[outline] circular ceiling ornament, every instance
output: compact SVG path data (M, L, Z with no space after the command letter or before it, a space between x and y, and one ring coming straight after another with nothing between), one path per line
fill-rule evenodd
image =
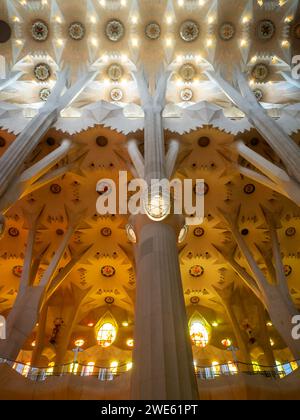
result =
M196 184L194 187L194 194L200 196L204 196L208 194L210 189L209 185L206 183L201 182L201 183Z
M294 28L294 35L296 39L300 39L300 23L298 23Z
M112 191L112 187L110 183L106 182L103 181L97 185L97 191L100 196L104 195L104 193L107 197Z
M266 19L260 21L257 26L257 34L259 39L265 41L267 41L273 38L274 34L275 36L276 29L275 24L270 20Z
M219 29L219 34L220 38L224 41L229 41L234 38L236 31L234 24L233 24L230 22L226 22L222 24Z
M110 95L112 101L116 101L117 102L122 100L123 98L123 91L119 88L115 88L111 90Z
M117 82L120 81L124 73L122 66L116 63L114 63L110 65L107 70L107 74L111 81Z
M45 63L40 63L36 65L34 69L34 74L37 80L43 82L47 81L50 78L51 74L51 70L49 65Z
M248 195L250 195L254 193L256 189L255 185L253 184L247 184L244 188L244 193Z
M198 145L203 148L208 147L210 144L210 138L205 136L206 137L202 137L198 139Z
M203 276L204 272L204 268L202 266L198 265L194 265L189 271L189 274L193 277L197 278Z
M264 95L263 96L263 91L260 89L256 89L254 90L253 91L253 92L258 102L262 100Z
M62 229L57 229L56 231L56 235L59 236L63 236L64 234L64 230Z
M241 234L244 236L248 236L249 232L249 229L245 228L246 229L242 229Z
M186 82L191 82L194 78L196 74L196 70L193 64L189 63L185 63L187 64L182 65L181 69L180 67L179 73L182 79Z
M84 25L80 22L75 22L71 23L68 29L68 33L70 38L75 41L79 41L83 39L85 36L86 30Z
M48 137L46 141L47 145L50 146L54 146L56 144L56 140L52 137Z
M62 190L61 186L58 184L52 184L50 187L50 191L54 194L60 194Z
M96 138L96 143L99 147L103 147L107 146L108 142L108 139L107 138L103 136L100 136Z
M101 234L102 236L106 237L110 237L112 234L112 230L108 227L104 227L103 229L102 227Z
M181 90L180 95L181 100L187 102L192 100L193 98L193 91L191 89L187 88Z
M294 237L296 234L296 228L292 227L288 227L290 228L286 229L285 234L287 237Z
M4 43L10 40L12 32L10 27L8 23L2 20L0 20L0 43Z
M188 20L184 22L183 22L180 27L180 36L183 41L188 42L192 42L196 40L199 37L200 31L199 25L194 21L192 20Z
M8 232L9 236L13 237L14 238L18 237L19 235L19 230L17 228L13 227L12 227L10 228L9 228Z
M160 25L156 22L150 22L150 23L146 25L145 32L146 37L151 40L156 40L160 38L161 33L161 29Z
M190 303L193 304L199 304L200 300L201 299L197 296L194 296L190 298Z
M13 275L16 277L21 278L23 270L23 266L17 265L18 266L14 266L12 270Z
M0 148L2 148L6 146L6 140L2 137L0 137Z
M125 30L124 26L122 22L116 19L111 19L113 20L108 21L106 25L105 32L106 35L109 40L113 42L117 42L121 40L125 34Z
M265 82L268 77L270 73L269 68L266 64L262 63L258 63L260 64L255 65L253 69L252 70L252 75L256 82L260 83Z
M31 31L32 36L34 40L39 42L43 42L47 40L49 34L49 30L48 26L45 22L41 20L37 20L32 24Z
M259 145L260 143L260 142L259 138L253 137L250 141L251 146L255 147Z
M41 89L39 93L39 97L41 100L46 102L51 94L51 89L49 88L44 88L42 89Z
M115 299L112 297L110 296L105 298L105 303L111 305L114 303Z
M101 269L101 273L104 277L109 278L113 277L115 275L115 271L116 272L114 267L107 265L108 266L103 266Z
M293 271L291 266L289 265L284 265L284 272L286 277L290 276L292 274L292 270Z
M194 236L199 238L200 237L204 236L205 232L205 231L202 227L198 227L194 229Z

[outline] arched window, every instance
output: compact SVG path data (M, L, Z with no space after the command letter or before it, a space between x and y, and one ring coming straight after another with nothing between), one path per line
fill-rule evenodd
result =
M190 335L192 340L196 347L200 347L203 348L207 346L209 341L209 335L208 331L204 325L199 321L197 320L191 322L190 327Z
M98 332L97 337L98 344L102 347L106 348L112 345L116 338L116 333L117 335L116 327L112 324L107 322L103 324L102 324Z

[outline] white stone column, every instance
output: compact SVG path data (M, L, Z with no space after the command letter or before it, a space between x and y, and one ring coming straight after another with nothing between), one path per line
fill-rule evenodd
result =
M61 93L64 91L67 80L66 71L60 74L56 85L53 91L45 105L41 109L37 116L33 118L23 131L10 146L0 159L0 198L20 173L24 162L37 146L41 138L55 122L59 116L61 111L71 104L88 84L97 76L98 71L88 73L80 79L61 97Z
M5 89L15 83L23 74L23 72L12 72L6 79L2 80L0 80L0 91L4 90Z
M129 139L128 143L127 144L128 152L134 166L138 175L141 179L143 179L145 174L145 170L144 159L138 147L138 143L136 139Z
M206 71L207 76L219 86L229 98L232 101L243 111L248 119L282 160L289 174L295 181L300 182L300 174L299 170L300 164L300 153L299 146L293 141L279 124L271 118L260 104L259 104L249 86L242 73L236 70L235 78L240 91L236 89L229 83L225 80L219 74Z
M135 314L135 345L133 357L132 386L131 395L132 399L145 400L191 400L198 399L198 392L193 364L193 360L183 293L176 241L176 232L172 226L162 223L151 222L151 223L142 224L138 230L138 244L136 248L136 265L137 285Z
M172 216L162 222L153 222L146 216L136 216L135 221L135 228L137 236L137 242L135 253L137 284L135 316L135 345L133 357L133 363L131 397L139 400L191 400L198 399L198 389L194 370L191 343L189 335L178 255L177 240L180 229L180 224L176 218ZM153 99L149 94L145 81L139 80L143 106L145 114L145 130L144 135L145 157L145 179L149 185L152 179L164 180L167 176L162 118L167 80L166 75L162 75L158 82L157 91Z
M230 148L249 162L261 172L261 173L237 164L236 165L240 173L273 190L284 195L293 201L299 206L300 204L300 184L294 180L282 169L266 159L262 156L246 146L242 140L230 144Z
M180 147L180 143L178 139L171 139L169 142L168 149L166 157L166 170L168 179L171 179L173 175L175 168L176 162L177 160Z

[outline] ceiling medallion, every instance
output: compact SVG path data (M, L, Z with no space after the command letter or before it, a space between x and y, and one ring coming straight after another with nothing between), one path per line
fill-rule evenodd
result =
M56 143L55 139L52 137L48 137L46 141L47 145L50 146L54 146Z
M32 25L31 30L32 36L35 41L42 42L46 41L48 37L49 33L48 25L43 21L41 20L36 20Z
M110 305L114 303L115 299L112 297L106 297L105 299L105 303Z
M113 42L117 42L121 40L123 37L125 33L125 29L123 24L120 20L113 19L107 22L106 26L105 33L108 39Z
M201 183L195 185L193 191L194 189L194 194L198 195L199 196L207 195L210 189L209 185L206 183L201 182Z
M107 138L103 136L100 136L96 138L96 143L99 147L103 147L107 146L108 142L108 139Z
M292 274L292 270L293 271L291 266L289 265L284 265L284 272L286 277L290 276Z
M51 70L48 64L44 63L39 63L41 64L37 64L34 69L34 74L37 80L42 81L42 82L46 81L50 78L51 74Z
M253 69L252 70L252 75L256 82L260 83L265 82L269 75L269 68L266 64L260 63L256 65L255 65Z
M15 238L19 236L19 230L17 228L13 227L9 228L8 232L9 236L13 237Z
M116 63L114 63L110 65L107 70L107 74L110 79L110 80L115 82L120 81L124 73L122 66Z
M297 24L294 29L294 35L296 39L300 39L300 24Z
M23 270L23 266L16 265L18 266L14 266L12 270L13 275L16 277L21 278Z
M276 30L276 28L274 24L271 20L262 20L258 23L257 28L257 34L259 39L265 41L272 39L275 34Z
M79 41L83 39L85 35L86 31L85 26L80 22L74 22L72 23L71 23L68 29L68 33L71 39L76 40L74 41Z
M8 23L2 20L0 20L0 43L4 43L8 41L11 37L11 33L12 33L11 29Z
M194 296L190 298L191 305L192 304L199 304L200 300L200 298L196 296Z
M0 137L0 146L1 148L5 147L6 144L6 140L2 137Z
M196 237L200 237L204 236L205 232L205 231L202 227L198 227L194 229L194 236Z
M203 148L208 147L210 144L210 139L207 137L202 137L198 139L198 145Z
M145 30L145 34L147 38L151 40L155 40L159 39L161 34L161 30L160 25L156 22L151 22L146 26Z
M250 195L254 193L256 189L255 185L251 184L247 184L244 188L244 193L248 195Z
M111 90L110 94L111 100L116 101L121 101L123 98L123 91L119 88L115 88Z
M106 227L101 230L101 235L105 237L110 237L112 233L112 230L110 228Z
M194 21L192 20L187 20L181 24L180 31L180 36L182 40L186 42L190 42L194 41L199 37L200 31L199 25Z
M47 101L47 100L51 94L51 90L48 88L43 88L39 93L39 98L43 101Z
M105 277L109 278L114 276L115 274L115 268L111 266L106 265L108 266L103 266L101 269L101 274Z
M257 101L261 101L263 98L263 91L260 89L256 89L254 90L253 91L253 92L257 100Z
M198 278L196 277L201 277L204 273L204 268L199 265L196 265L190 268L192 269L189 270L189 274L193 277Z
M228 41L234 38L236 32L235 27L232 23L228 22L226 22L222 24L219 29L219 34L220 38L224 41Z
M187 88L181 90L180 95L181 100L187 102L192 100L193 98L193 91L191 89Z
M56 184L52 184L50 187L50 191L54 194L58 194L60 193L62 189L60 185Z
M193 64L187 63L180 68L179 73L182 78L185 82L191 82L194 78L196 74L196 70Z
M287 237L292 237L296 235L296 229L293 227L288 227L290 228L286 229L285 233Z

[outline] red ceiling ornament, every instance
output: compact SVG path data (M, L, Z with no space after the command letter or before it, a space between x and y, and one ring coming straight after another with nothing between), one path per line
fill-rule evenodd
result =
M105 277L109 278L114 276L116 271L114 267L107 265L108 266L103 266L101 269L101 274Z
M17 265L18 266L14 266L12 270L13 275L16 277L21 278L23 270L23 266Z
M201 277L204 273L204 268L202 266L198 265L194 265L189 271L189 274L193 277Z

